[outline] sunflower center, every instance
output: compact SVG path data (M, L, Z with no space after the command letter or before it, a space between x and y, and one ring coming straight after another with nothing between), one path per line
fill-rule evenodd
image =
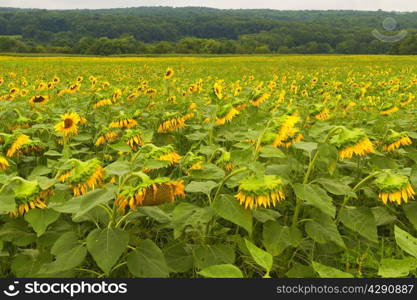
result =
M73 126L74 122L72 119L68 118L67 117L64 121L64 128L67 129L71 128Z
M33 101L36 103L39 103L44 101L46 99L42 96L36 96Z

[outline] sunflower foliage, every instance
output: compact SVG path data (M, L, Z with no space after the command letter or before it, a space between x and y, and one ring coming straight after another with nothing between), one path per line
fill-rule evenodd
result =
M286 57L177 58L49 58L43 59L0 57L0 267L2 276L21 277L289 277L414 277L417 273L417 256L414 250L417 233L417 204L415 194L417 182L416 109L417 80L414 57L357 57L320 57L310 58L292 56Z

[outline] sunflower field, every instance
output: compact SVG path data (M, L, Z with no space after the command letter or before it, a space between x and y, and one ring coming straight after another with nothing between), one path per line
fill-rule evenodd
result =
M248 56L244 57L157 57L153 58L31 57L0 57L0 270L2 277L172 277L179 278L212 277L276 278L293 277L415 277L417 273L417 179L417 58L380 56Z

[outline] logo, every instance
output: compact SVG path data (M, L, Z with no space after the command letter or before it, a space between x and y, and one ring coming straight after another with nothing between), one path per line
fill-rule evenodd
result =
M408 33L408 32L404 29L393 35L388 35L380 33L379 30L375 29L372 32L373 36L382 42L393 43L397 42L405 38ZM392 31L396 30L398 25L396 20L395 19L391 17L386 17L388 18L385 18L382 24L382 26L385 30L389 32L394 32Z
M3 291L5 295L12 297L13 297L19 294L20 292L20 291L16 289L16 285L20 282L16 281L14 281L14 284L10 284L8 287L8 289Z

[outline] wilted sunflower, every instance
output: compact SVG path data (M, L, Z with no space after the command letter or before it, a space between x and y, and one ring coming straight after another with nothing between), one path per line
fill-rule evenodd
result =
M136 210L136 206L152 206L172 202L174 202L177 197L185 197L183 181L174 181L168 178L158 178L153 180L148 178L136 186L130 187L125 187L123 191L116 197L116 204L119 208L119 211L124 212L127 205L132 210Z
M104 99L100 100L93 105L93 109L94 109L105 106L110 105L112 105L112 101L109 99Z
M1 156L0 157L0 170L3 170L1 171L5 170L10 166L8 161L5 157Z
M29 144L31 142L30 137L24 134L19 134L21 135L14 135L9 138L12 140L7 143L10 144L10 147L8 148L6 156L8 157L12 157L17 151L21 150L24 146Z
M378 177L374 182L379 191L379 197L385 205L389 202L395 202L400 205L403 202L407 203L409 199L414 199L415 192L412 187L407 176L396 174L389 172L385 172L378 176Z
M121 115L113 120L109 125L109 128L131 128L137 126L138 124L136 120L132 118L126 116L122 114L123 115Z
M123 135L123 140L128 144L133 151L135 151L140 147L144 145L144 142L142 138L142 133L138 130L127 130L124 136Z
M168 68L165 73L164 78L165 79L170 79L174 74L174 70L172 68Z
M117 132L112 131L108 131L100 135L96 140L95 145L98 146L102 145L106 143L110 143L116 140L119 136Z
M13 217L17 217L26 213L31 209L40 208L38 209L42 209L47 208L46 201L49 196L53 194L53 190L46 190L42 191L39 186L36 180L30 181L19 177L14 181L19 181L15 184L13 184L13 190L15 197L15 201L17 205L17 208L11 211L9 211L9 215Z
M390 133L386 139L384 144L383 146L383 150L390 152L395 150L401 147L402 146L407 146L412 144L412 141L409 137L407 132L403 132L399 133L393 130L390 130Z
M48 102L49 98L49 96L43 95L36 95L38 96L33 96L29 101L29 103L33 105L38 104L42 104L42 105Z
M393 105L389 105L385 107L380 111L380 115L389 115L398 111L399 110L397 106Z
M267 208L271 206L275 206L278 202L285 199L285 195L282 186L282 180L278 177L274 175L266 175L262 177L251 177L244 179L239 182L239 187L238 194L234 196L236 197L245 208L255 209L261 206Z
M183 115L179 115L176 113L166 113L164 117L165 120L162 122L158 128L158 133L171 132L182 128L186 126L185 122L190 119L194 117L194 113L188 113Z
M98 160L96 158L83 162L75 159L71 159L72 165L73 163L73 168L67 171L59 176L59 180L62 182L67 182L72 190L74 196L77 196L85 194L90 190L94 190L95 188L103 183L104 175L104 170Z
M239 114L240 113L233 105L229 104L223 106L221 110L219 112L216 117L216 124L219 125L223 125L233 120L233 118Z
M170 166L175 163L178 163L181 158L181 157L175 150L172 145L168 145L160 147L156 147L155 145L151 144L146 144L143 149L148 152L145 155L145 159L152 159L162 161L166 161L170 164L167 165Z
M330 143L334 145L339 151L339 159L342 160L346 158L352 158L354 155L363 156L369 153L374 153L375 151L372 143L366 135L363 129L356 128L352 130L342 127L336 135L331 138Z
M78 134L78 130L77 125L81 120L80 116L76 113L74 112L70 112L72 113L65 113L65 114L61 116L62 121L56 124L54 128L59 133L66 137L70 135L76 135Z

